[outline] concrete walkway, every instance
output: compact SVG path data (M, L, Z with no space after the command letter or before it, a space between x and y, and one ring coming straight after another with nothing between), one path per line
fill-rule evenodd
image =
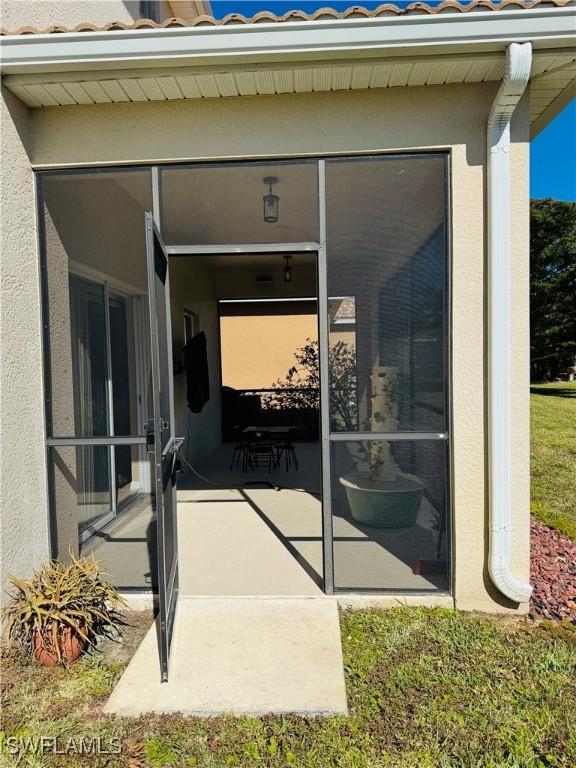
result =
M305 557L286 537L282 538L272 519L261 510L262 500L257 506L251 499L258 491L222 491L218 490L198 491L178 491L178 529L179 549L184 555L179 558L179 589L182 596L322 596L321 582L322 568L321 511L319 502L306 494L288 490L278 491L260 490L260 497L271 497L268 504L278 512L285 508L296 520L296 524L304 534L312 526L319 529L320 534L313 543L316 547L313 561L308 552Z
M347 707L337 605L336 601L324 598L212 598L180 598L176 616L168 682L161 685L155 625L151 628L117 685L104 709L106 713L133 717L148 713L183 713L188 715L211 716L226 713L237 715L259 715L268 713L329 714L347 714Z

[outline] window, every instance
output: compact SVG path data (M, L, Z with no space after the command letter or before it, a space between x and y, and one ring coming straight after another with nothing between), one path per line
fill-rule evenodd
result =
M140 17L158 22L160 21L160 13L159 2L156 0L140 0Z

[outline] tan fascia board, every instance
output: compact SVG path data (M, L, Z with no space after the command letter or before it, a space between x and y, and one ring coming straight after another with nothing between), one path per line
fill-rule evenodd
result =
M546 108L534 121L531 125L530 134L531 139L535 138L575 97L576 99L576 80L574 80L560 92L550 104Z

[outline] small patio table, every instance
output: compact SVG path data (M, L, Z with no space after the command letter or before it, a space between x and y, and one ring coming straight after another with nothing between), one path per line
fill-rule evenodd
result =
M248 426L244 428L243 433L253 434L258 433L264 432L270 434L271 436L278 435L285 435L293 430L293 426L279 426L275 427L265 426Z
M271 463L273 460L274 467L278 465L283 454L285 455L286 461L286 471L288 471L292 465L298 470L298 462L293 445L287 436L295 429L291 426L275 426L248 426L243 429L243 434L248 436L253 435L257 437L264 433L267 436L271 450ZM249 461L244 462L245 471L248 469ZM269 472L272 467L272 463L269 464Z

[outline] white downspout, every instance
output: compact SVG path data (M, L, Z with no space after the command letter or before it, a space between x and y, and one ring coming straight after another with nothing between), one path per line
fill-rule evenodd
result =
M513 113L528 84L531 69L532 45L527 43L510 43L507 49L505 75L490 111L487 129L488 146L487 167L488 208L488 284L489 292L488 325L489 347L488 355L489 379L488 409L489 479L489 570L492 581L499 591L515 602L526 602L530 598L532 587L511 573L512 537L511 446L511 251L510 123Z

